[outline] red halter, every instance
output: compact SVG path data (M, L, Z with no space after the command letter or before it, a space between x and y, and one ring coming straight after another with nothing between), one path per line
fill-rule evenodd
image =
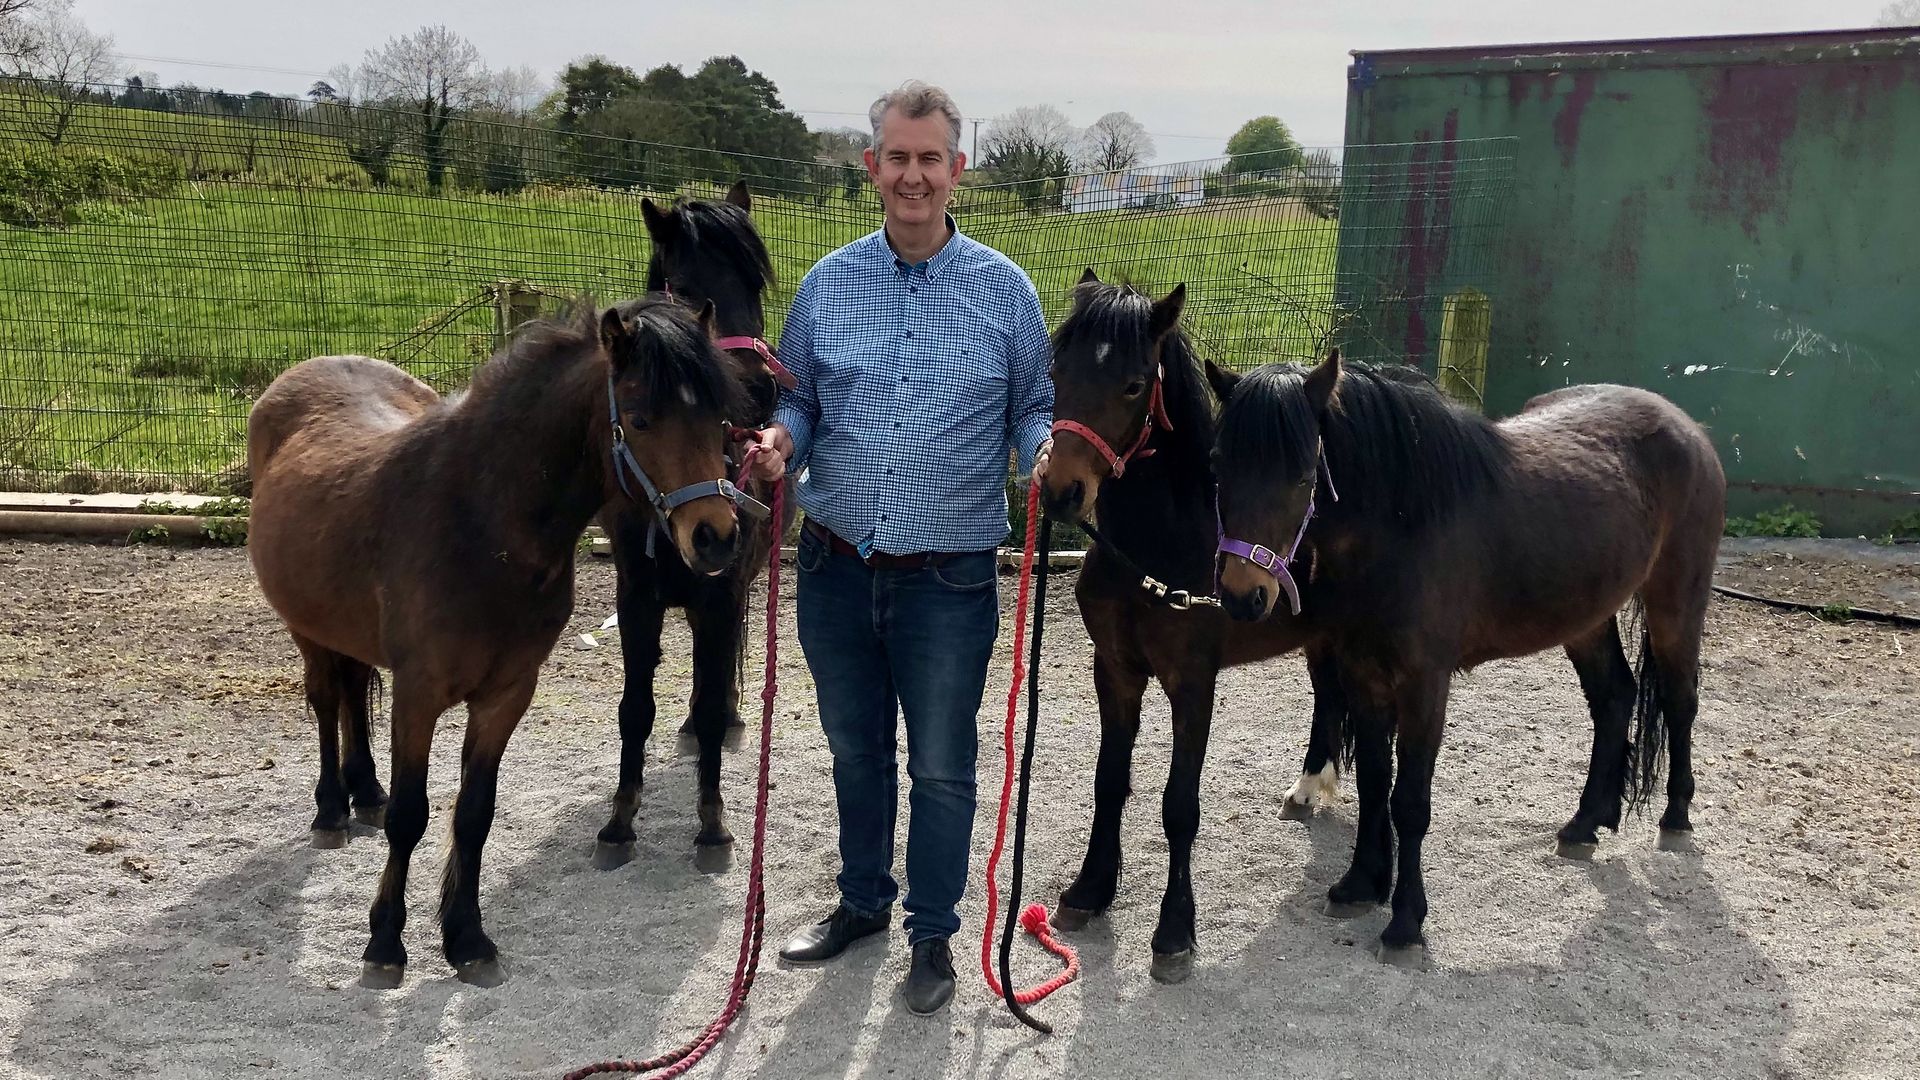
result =
M797 380L778 360L773 349L763 339L744 335L716 338L715 345L724 350L747 349L753 350L761 357L770 373L778 385L785 389L791 390L797 387Z
M1144 458L1152 455L1154 450L1144 449L1152 434L1157 420L1162 430L1173 431L1172 425L1166 413L1162 388L1163 368L1157 368L1151 391L1148 412L1137 439L1125 454L1117 454L1112 446L1088 426L1072 420L1059 420L1052 425L1052 433L1070 432L1079 436L1090 444L1108 463L1112 476L1117 479L1123 476L1127 462L1137 457Z
M715 339L715 345L724 350L750 349L760 356L777 385L790 391L797 387L797 380L778 360L772 347L763 339L748 335L734 335ZM677 299L669 282L663 282L663 292L670 298Z

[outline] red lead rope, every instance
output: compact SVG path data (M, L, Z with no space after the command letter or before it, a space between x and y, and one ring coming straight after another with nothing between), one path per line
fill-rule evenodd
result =
M728 999L720 1014L693 1039L671 1052L644 1061L616 1060L585 1066L566 1074L565 1080L576 1080L603 1073L656 1073L654 1080L677 1077L692 1069L720 1040L744 1006L757 971L763 935L765 908L763 881L763 853L767 819L772 722L777 683L776 659L780 573L780 538L785 484L776 482L770 497L772 541L770 545L767 593L765 658L757 790L746 907L737 963ZM749 447L739 472L743 486L759 448Z
M994 845L986 867L987 907L981 952L982 973L991 992L1006 999L1010 1010L1020 1021L1043 1032L1051 1032L1051 1027L1025 1013L1023 1006L1037 1003L1078 977L1079 963L1076 952L1054 938L1045 906L1036 902L1021 911L1018 924L1050 951L1066 962L1066 970L1041 985L1017 991L1005 986L994 970L992 950L998 902L996 871L1005 844L1008 814L1014 783L1014 732L1026 662L1023 645L1030 588L1035 566L1037 526L1042 516L1039 507L1040 484L1034 483L1029 487L1024 551L1014 625L1013 670L1003 735L1004 772ZM1027 777L1030 773L1037 706L1037 676L1030 690L1027 741L1021 787L1010 908L1018 902L1026 815ZM1012 926L1008 926L1002 943L1001 968L1004 973L1010 966L1009 956ZM1039 632L1044 612L1035 612L1035 664L1038 659ZM1044 560L1047 546L1046 538L1041 536L1039 546ZM1044 603L1044 566L1040 594Z

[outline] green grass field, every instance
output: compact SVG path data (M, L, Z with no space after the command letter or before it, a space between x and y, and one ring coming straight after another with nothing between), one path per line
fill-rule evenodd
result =
M494 346L495 314L487 291L499 281L521 281L556 299L586 290L608 300L640 292L648 250L636 192L543 187L508 195L429 194L348 186L342 149L314 135L274 131L271 155L245 123L94 108L82 143L150 150L198 146L198 171L220 179L189 180L168 196L105 205L64 229L0 226L0 484L14 488L211 490L244 457L244 420L251 399L280 371L306 356L355 351L394 360L442 388L459 385ZM1311 354L1331 310L1336 226L1281 198L1235 205L1233 209L1080 214L968 211L964 192L957 214L968 233L1008 254L1032 274L1053 322L1064 314L1068 289L1085 267L1159 291L1184 280L1189 290L1187 326L1206 355L1240 365ZM757 197L754 212L781 277L769 307L774 337L794 285L818 256L876 227L879 215L870 194L851 202L837 192L815 200Z

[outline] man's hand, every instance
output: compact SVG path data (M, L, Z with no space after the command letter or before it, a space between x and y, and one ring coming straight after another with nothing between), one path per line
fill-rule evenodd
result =
M794 450L790 434L783 424L773 423L768 427L753 433L750 445L759 449L753 460L752 475L756 478L770 483L782 480L786 471L786 463Z
M1036 453L1032 473L1032 480L1036 485L1044 484L1050 460L1052 441L1050 437L1043 441Z

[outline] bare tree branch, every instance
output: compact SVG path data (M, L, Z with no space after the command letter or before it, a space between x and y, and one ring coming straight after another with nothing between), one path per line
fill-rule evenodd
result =
M1081 165L1091 171L1110 172L1131 170L1145 164L1155 155L1155 143L1139 122L1126 112L1111 112L1102 116L1086 129L1083 137Z

